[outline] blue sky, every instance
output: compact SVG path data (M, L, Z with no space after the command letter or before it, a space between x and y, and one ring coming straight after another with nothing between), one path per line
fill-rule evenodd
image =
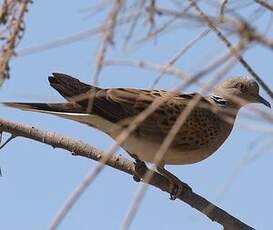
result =
M269 229L273 227L272 209L273 199L273 184L271 180L273 156L270 134L242 128L240 124L262 125L270 129L271 124L255 120L249 120L239 117L231 135L224 145L212 156L203 162L186 166L171 166L167 168L191 186L195 192L214 202L228 212L257 229ZM88 171L96 162L80 157L71 156L69 152L21 138L17 138L0 151L0 164L3 175L0 179L1 196L0 229L46 229L54 216L68 196L81 181ZM73 75L86 82L91 81L99 39L96 35L79 42L38 53L14 58L11 65L11 77L0 89L0 101L27 101L58 102L64 100L48 85L47 78L52 72L61 72ZM101 174L83 195L58 229L119 229L132 199L140 184L135 183L128 175L106 166ZM58 1L36 1L31 6L26 19L27 30L18 50L51 41L95 27L102 22L103 14L92 17L87 17L90 0L68 1L60 0ZM180 201L170 201L168 195L150 187L130 229L221 229L220 225L213 223L203 215ZM190 40L200 32L203 28L188 29L189 24L185 24L181 29L172 31L152 42L139 46L124 53L118 44L124 39L124 32L119 32L116 41L117 46L109 48L108 58L127 58L131 60L145 60L156 63L163 64L169 60ZM78 139L104 150L108 149L112 141L108 136L96 130L72 121L42 114L19 111L0 106L1 118L13 120ZM105 67L100 75L99 82L100 87L126 87L149 88L158 73L124 66ZM195 72L218 52L222 52L223 46L211 32L205 39L179 60L176 66L191 73ZM272 51L260 46L255 46L245 53L245 58L269 85L273 86ZM257 152L258 156L242 166L223 195L219 196L220 191L234 173L241 160L248 154L252 155ZM156 87L167 89L172 88L179 81L174 77L166 75ZM246 71L238 64L231 70L230 75L246 75ZM270 20L268 13L256 25L263 25ZM257 139L256 148L251 147L251 143ZM197 87L191 87L188 91L197 90ZM272 38L272 30L266 35ZM269 99L262 90L262 95ZM246 107L241 113L248 111ZM258 105L262 109L267 109Z

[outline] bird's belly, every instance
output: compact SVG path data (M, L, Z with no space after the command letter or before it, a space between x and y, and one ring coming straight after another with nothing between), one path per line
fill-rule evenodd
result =
M203 160L215 152L217 148L208 148L201 150L200 149L196 150L186 150L175 148L169 148L161 160L166 164L180 165L185 164L192 164ZM155 158L158 151L162 143L152 142L134 136L130 136L121 146L130 153L136 155L139 159L144 161L149 162L155 163Z

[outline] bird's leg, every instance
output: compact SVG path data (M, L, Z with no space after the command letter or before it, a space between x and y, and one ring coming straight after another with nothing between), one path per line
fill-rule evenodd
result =
M134 158L135 160L135 169L136 173L133 177L133 178L136 182L140 182L142 178L141 175L145 175L145 174L148 169L148 168L145 163L145 162L141 160L134 154L132 154L128 152L130 156Z
M184 190L192 190L190 186L183 182L181 180L171 173L164 168L164 165L159 165L155 167L161 175L162 175L169 181L170 185L170 198L171 200L175 200L183 191Z

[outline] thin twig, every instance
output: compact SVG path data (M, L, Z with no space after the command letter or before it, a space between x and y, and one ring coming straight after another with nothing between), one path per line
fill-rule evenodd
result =
M269 10L273 12L273 5L268 2L269 1L259 0L255 0L255 2L259 4Z
M16 137L15 135L11 135L2 145L1 143L0 150L2 149L10 142ZM1 135L2 137L2 134Z
M79 32L70 35L55 39L51 41L40 44L30 46L30 47L19 49L16 52L16 56L14 57L21 57L27 55L33 54L45 51L67 45L75 43L99 34L103 33L107 29L109 25L107 24L103 24L91 29L89 29ZM140 17L141 11L136 11L138 12L131 13L123 17L118 19L117 24L120 26L129 22L132 18L139 17Z
M123 46L123 50L126 47L132 37L132 36L134 33L137 23L140 18L141 17L137 16L133 18L131 25L129 29L129 31L125 38L125 39ZM139 10L143 9L144 5L146 1L147 0L141 0L139 3L139 7L138 5Z
M226 6L228 2L228 0L222 0L222 3L220 9L220 22L224 22L224 14Z
M209 33L210 29L207 29L201 32L188 43L184 46L182 50L177 53L168 63L164 65L163 69L160 74L156 77L151 87L152 88L157 84L164 75L166 72L166 70L175 64L189 49L193 47L195 43L201 39Z
M106 60L104 63L105 66L110 65L126 65L135 67L140 68L151 70L155 70L159 72L165 72L165 74L169 74L177 77L182 80L190 80L190 77L180 69L172 66L168 66L167 68L159 64L156 64L145 61L117 60ZM202 85L202 81L198 78L196 78L193 82L198 85Z
M106 30L104 31L102 41L96 58L94 74L93 75L92 85L96 86L98 82L100 72L101 72L104 61L107 48L109 44L113 44L113 34L117 22L117 18L121 8L122 8L123 4L123 0L114 0L113 6L105 22L107 26ZM92 111L93 103L93 95L95 95L95 87L93 87L90 91L90 98L88 102L87 111L88 112Z
M231 52L229 51L227 51L215 60L212 62L208 64L204 67L198 70L198 72L194 75L201 77L206 75L218 68L226 62L229 58L233 56ZM235 50L236 49L240 50L241 53L245 47L243 47L242 43L239 43L239 45L235 46Z

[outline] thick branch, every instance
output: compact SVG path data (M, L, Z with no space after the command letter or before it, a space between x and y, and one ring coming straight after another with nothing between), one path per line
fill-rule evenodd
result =
M80 155L94 160L99 161L105 152L102 151L80 141L71 139L57 134L56 133L46 132L33 127L26 126L15 122L0 119L0 132L5 132L9 133L13 136L19 136L34 140L53 146L53 147L65 149L73 153L73 155ZM177 198L182 201L183 201L204 214L212 220L222 225L226 230L233 229L233 230L240 229L254 229L237 219L199 195L190 190L186 190ZM138 171L136 172L134 163L118 155L114 155L107 161L107 165L131 175L139 175L143 177L147 171ZM171 193L169 182L165 177L155 172L149 183L150 184L166 192Z

